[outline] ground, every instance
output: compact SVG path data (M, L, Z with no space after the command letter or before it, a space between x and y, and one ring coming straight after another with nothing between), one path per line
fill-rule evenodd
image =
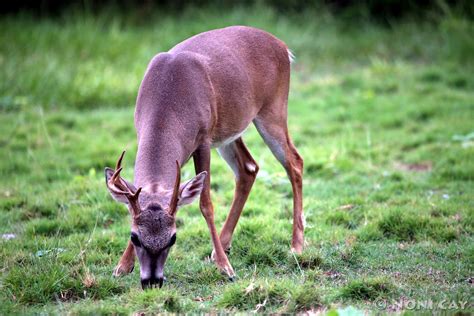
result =
M389 311L427 309L419 302L432 301L436 308L472 308L474 248L473 237L474 213L474 134L473 21L450 15L423 22L406 20L386 25L337 19L324 11L284 17L267 8L235 9L224 12L197 10L170 16L157 14L144 20L138 13L126 17L109 13L96 16L73 13L58 18L41 20L23 15L0 19L0 43L0 197L1 243L0 314L18 313L127 314L135 312L208 312L217 310L274 312L315 311ZM246 24L266 29L285 41L295 54L289 104L289 128L294 141L304 159L304 206L306 218L306 249L301 256L290 253L292 207L291 188L284 172L252 126L243 137L261 169L234 236L230 259L239 278L233 283L227 281L208 260L212 244L197 203L179 210L177 242L166 264L167 283L160 290L141 291L138 268L129 276L114 279L111 274L129 238L129 217L126 209L109 198L103 178L103 167L112 166L123 148L129 152L124 161L124 175L132 180L136 144L133 123L134 99L147 64L153 55L198 32L231 24ZM231 171L215 152L212 157L212 191L218 227L222 225L232 201L234 184ZM185 165L181 178L193 177L192 164Z

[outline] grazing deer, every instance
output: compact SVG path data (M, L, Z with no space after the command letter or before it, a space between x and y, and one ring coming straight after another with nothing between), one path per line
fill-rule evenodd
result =
M115 169L105 168L106 185L114 199L127 204L132 217L131 238L114 272L115 277L131 272L134 267L135 254L139 258L142 288L162 286L164 278L163 269L169 250L176 240L176 214L179 207L190 203L200 195L200 208L209 229L213 246L212 258L219 269L232 280L235 275L226 253L230 248L233 233L258 171L258 166L240 137L252 121L274 155L286 170L292 185L293 195L293 217L292 252L301 253L304 242L303 232L302 185L303 160L290 139L287 126L287 106L292 55L284 43L270 34L252 27L234 26L199 34L177 45L168 52L156 55L149 64L139 90L135 109L135 126L137 131L138 149L135 165L135 179L133 184L120 177L123 152L119 159ZM210 168L211 148L216 148L235 174L236 182L235 194L229 214L219 236L214 221L214 212L210 192ZM180 183L180 166L193 156L196 177L184 183Z

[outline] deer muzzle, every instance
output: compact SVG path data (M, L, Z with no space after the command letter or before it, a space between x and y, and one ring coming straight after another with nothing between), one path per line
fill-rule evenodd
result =
M142 290L143 289L144 290L151 288L161 288L163 285L165 278L165 277L161 276L163 277L157 277L159 278L154 277L146 279L141 279Z
M143 249L138 248L141 250L136 251L140 262L140 272L141 284L143 289L152 288L161 288L163 284L166 279L164 276L164 268L168 253L168 248L164 249L157 254L153 255Z

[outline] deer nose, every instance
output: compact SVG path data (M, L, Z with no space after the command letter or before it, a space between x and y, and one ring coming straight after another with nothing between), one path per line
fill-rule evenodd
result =
M164 277L160 277L156 278L154 277L150 277L152 278L142 279L141 278L141 283L143 291L144 290L150 288L157 288L157 287L161 288L163 284L165 279Z

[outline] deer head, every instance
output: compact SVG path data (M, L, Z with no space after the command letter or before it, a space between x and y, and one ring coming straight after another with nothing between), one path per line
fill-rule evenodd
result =
M140 264L140 275L142 288L162 286L164 279L164 266L169 252L176 240L176 215L178 208L194 201L201 193L207 173L202 172L192 179L181 185L180 180L180 165L176 160L176 177L172 191L150 192L137 188L120 176L122 159L125 154L125 150L118 159L115 170L106 167L105 172L106 183L109 191L115 200L126 204L132 217L131 226L131 240Z

